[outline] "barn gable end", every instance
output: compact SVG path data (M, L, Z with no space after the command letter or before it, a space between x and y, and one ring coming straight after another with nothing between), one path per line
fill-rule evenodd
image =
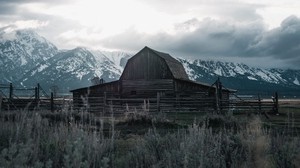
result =
M181 63L172 57L168 54L156 51L148 47L145 47L139 52L130 59L129 59L123 72L120 79L123 80L142 80L165 79L182 79L189 80L188 76L185 71L184 68Z

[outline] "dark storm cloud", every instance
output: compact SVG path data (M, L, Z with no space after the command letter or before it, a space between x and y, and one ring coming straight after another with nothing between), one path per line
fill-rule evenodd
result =
M133 30L127 32L108 39L102 42L108 47L112 47L114 46L124 48L129 48L134 50L140 47L135 44L145 44L150 45L157 48L163 48L167 50L182 54L185 56L195 56L193 57L202 56L248 56L248 48L255 39L259 37L264 30L263 25L258 23L254 25L250 26L239 27L222 22L214 21L216 20L206 19L200 22L200 21L193 19L176 26L177 31L176 35L172 35L165 33L160 33L153 36L145 34L140 34ZM194 27L197 26L195 30L190 32L186 31L190 26ZM136 39L131 41L127 39Z
M173 50L185 53L190 56L200 56L198 55L207 56L248 56L248 46L262 33L264 29L262 24L258 23L254 26L238 26L232 25L222 22L206 19L200 23L200 26L194 31L186 34L180 37L177 36L173 38L172 45L168 46Z
M300 19L295 16L291 16L287 18L281 23L281 26L270 31L264 33L260 40L251 47L252 53L257 53L257 55L262 56L268 55L272 56L276 58L287 60L296 60L299 65L300 61Z
M262 22L258 21L250 24L245 25L231 24L210 19L206 19L201 21L194 19L178 25L175 27L178 31L175 36L165 33L161 33L154 35L150 35L139 33L134 30L127 31L126 33L115 36L100 42L106 47L111 48L129 49L133 51L137 51L145 45L158 49L172 53L174 53L178 56L186 56L195 58L206 57L210 58L217 57L226 57L231 59L238 58L249 58L254 59L267 58L275 61L282 60L286 63L289 63L296 68L300 63L300 19L295 16L290 16L284 20L278 28L267 30ZM181 30L186 30L190 27L196 27L196 30L190 32ZM272 64L272 62L267 63Z

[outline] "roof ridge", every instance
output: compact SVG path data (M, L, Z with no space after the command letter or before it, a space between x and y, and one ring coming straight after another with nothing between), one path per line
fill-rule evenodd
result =
M152 51L156 54L164 59L167 57L169 57L168 60L169 61L171 61L175 63L180 63L178 60L173 57L168 53L163 52L155 50L147 46L144 47L147 48Z

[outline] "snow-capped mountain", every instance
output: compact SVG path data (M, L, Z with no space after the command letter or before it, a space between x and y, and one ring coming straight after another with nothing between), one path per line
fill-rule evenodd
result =
M96 50L93 50L91 51L97 61L98 67L96 71L96 76L103 78L105 80L110 81L113 79L117 79L120 77L125 66L127 61L132 55L127 53L114 51L113 52Z
M79 47L71 50L59 50L50 42L33 31L29 30L20 30L7 32L3 27L0 31L0 78L0 84L3 84L11 82L18 87L24 87L28 88L36 86L38 82L45 88L50 88L55 85L61 88L61 91L67 92L71 89L88 86L91 84L90 79L96 76L102 78L106 81L111 81L119 78L127 61L132 55L122 52L114 52L91 50Z
M2 29L0 29L0 69L1 73L0 74L1 82L8 82L17 80L21 78L24 73L44 62L58 53L58 49L51 43L44 38L40 36L36 33L32 31L26 30L20 31L6 32Z
M277 84L292 85L298 85L300 86L298 78L300 79L299 71L293 70L271 69L265 69L250 67L245 64L229 62L211 61L198 60L190 61L182 59L179 59L180 62L182 62L185 68L191 79L195 80L200 79L206 74L213 76L232 77L247 78L250 80L261 81L265 81L271 83ZM199 73L199 71L203 71L205 73Z
M178 60L183 64L190 78L191 79L197 81L205 81L209 83L213 83L218 77L220 77L225 87L234 88L242 92L242 93L265 92L268 94L273 91L276 90L284 92L288 92L292 94L297 90L300 95L300 85L299 81L300 77L300 71L298 70L269 69L255 68L242 63L224 62L216 61L192 60L188 60L180 58Z
M97 76L103 79L108 82L119 78L122 72L123 68L120 62L123 59L129 58L130 56L120 52L120 54L100 51L90 51L84 48L79 47L74 49L60 52L56 55L45 62L41 64L24 75L23 80L19 82L25 86L32 86L37 83L43 81L42 85L48 88L57 85L62 91L67 92L71 89L82 87L91 86L91 79ZM109 53L116 57L110 57ZM115 62L113 62L118 58L120 59Z
M33 31L28 30L16 31L8 33L0 28L0 84L10 82L20 87L33 87L39 82L44 89L48 90L54 85L58 87L60 92L67 92L72 89L89 86L91 85L91 79L97 76L107 81L117 80L121 75L127 61L133 54L129 54L124 52L113 52L97 50L91 50L79 47L71 50L59 50L50 42ZM177 58L184 66L191 80L199 81L213 84L217 78L220 77L224 87L236 89L241 93L249 94L264 93L269 94L275 90L289 94L293 94L300 95L300 70L265 69L250 67L245 64L239 63L201 60L190 60L182 58Z

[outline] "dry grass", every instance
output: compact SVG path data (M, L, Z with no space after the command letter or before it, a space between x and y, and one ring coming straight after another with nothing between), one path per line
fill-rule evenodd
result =
M164 115L156 116L150 116L147 110L141 112L135 111L128 113L127 117L116 121L113 115L108 121L83 111L76 112L65 109L59 113L50 113L46 111L31 111L1 112L0 117L0 167L129 167L229 167L299 167L300 149L300 139L297 134L290 135L264 128L260 118L256 116L241 120L231 116L204 116L202 120L195 120L192 124L185 126L180 126L176 123L168 121Z

